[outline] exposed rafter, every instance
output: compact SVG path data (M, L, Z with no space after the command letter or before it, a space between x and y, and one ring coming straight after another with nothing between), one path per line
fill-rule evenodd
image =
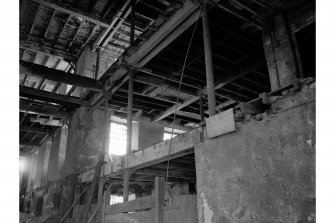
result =
M85 88L95 91L102 91L102 85L94 79L79 75L75 74L68 73L58 70L50 68L40 65L31 63L24 61L20 61L20 74L22 74L41 77L50 80L66 84L74 85Z
M108 24L104 21L103 21L95 15L84 12L77 9L69 6L63 3L57 2L51 2L44 0L32 0L35 2L47 7L52 8L60 12L66 13L72 16L75 16L99 25L103 27L108 27Z
M56 94L50 93L46 91L38 90L26 87L24 87L20 86L20 96L24 96L29 98L47 101L53 102L61 104L63 103L77 105L85 105L87 104L83 101L75 97L60 95L61 94Z
M215 86L215 90L222 88L222 87L238 78L243 76L248 73L260 66L265 64L265 59L261 57L257 57L251 61L247 61L242 67L242 65L237 67L236 70L229 75L221 78L217 82ZM172 114L176 111L178 111L183 108L198 100L201 97L197 96L192 96L192 97L185 101L184 102L184 103L173 106L165 111L161 112L160 114L153 118L154 123L155 122L161 120ZM198 93L200 94L206 94L206 88L203 89L203 90Z

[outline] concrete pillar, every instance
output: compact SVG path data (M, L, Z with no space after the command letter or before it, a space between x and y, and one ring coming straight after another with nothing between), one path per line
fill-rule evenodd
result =
M36 175L36 171L37 165L38 155L34 153L35 154L32 154L29 160L29 175L27 189L28 192L32 191L35 180Z
M287 20L285 14L281 10L275 9L270 14L266 19L264 24L263 35L263 40L264 50L267 62L267 65L269 73L271 86L271 90L273 91L291 84L293 79L301 77L301 67L299 55L298 51L297 46L293 38L291 27Z
M90 113L88 107L81 107L75 111L71 118L70 125L69 125L65 160L64 167L62 172L63 176L74 173L78 172L82 172L96 166L102 146L105 129L104 126L105 119L104 118L104 111L97 109L91 112Z
M59 150L60 134L62 130L60 127L59 129L57 129L53 138L51 148L52 148L50 152L48 169L47 172L47 177L49 180L53 180L56 179L57 173L58 173L57 164L59 157Z
M40 187L41 185L42 175L43 171L43 164L45 153L46 147L46 143L45 143L39 148L38 155L36 171L36 175L35 180L33 186L34 189Z
M97 52L99 51L92 52L92 50L88 45L82 52L80 56L77 61L75 68L75 73L82 76L89 77L95 79L95 78L99 79L103 74L111 65L115 60L113 56L113 55L110 54L102 50L99 54L99 64L97 68ZM78 87L75 90L72 95L77 97L81 97L86 91L85 89Z

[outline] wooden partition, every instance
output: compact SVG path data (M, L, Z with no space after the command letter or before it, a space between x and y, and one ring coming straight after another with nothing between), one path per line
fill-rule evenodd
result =
M155 216L156 209L155 211L156 202L155 195L152 195L122 203L111 205L106 205L105 216L101 207L94 218L94 223L102 222L125 223L157 223ZM196 195L183 195L171 200L165 200L165 204L162 209L163 215L163 223L174 223L178 222L185 223L197 223L197 200ZM81 212L84 205L80 205L75 207L75 219L77 219ZM91 214L96 207L96 204L91 205L89 212Z

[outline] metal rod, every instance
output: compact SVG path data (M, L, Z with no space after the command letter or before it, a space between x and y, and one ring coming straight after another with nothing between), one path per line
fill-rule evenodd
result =
M204 48L205 56L206 74L206 78L207 90L208 98L209 116L212 116L216 114L216 109L215 111L216 104L215 95L214 82L213 71L212 52L210 35L209 24L209 20L208 16L206 0L204 0L203 10L202 14L203 32Z

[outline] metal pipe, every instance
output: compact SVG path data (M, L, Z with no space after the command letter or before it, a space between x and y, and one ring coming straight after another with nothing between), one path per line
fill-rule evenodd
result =
M205 55L206 75L207 92L208 98L209 116L212 116L216 114L216 109L215 111L216 103L215 95L214 82L213 71L212 52L210 34L209 25L209 21L207 9L207 2L208 1L204 0L202 16L203 31L204 49Z

